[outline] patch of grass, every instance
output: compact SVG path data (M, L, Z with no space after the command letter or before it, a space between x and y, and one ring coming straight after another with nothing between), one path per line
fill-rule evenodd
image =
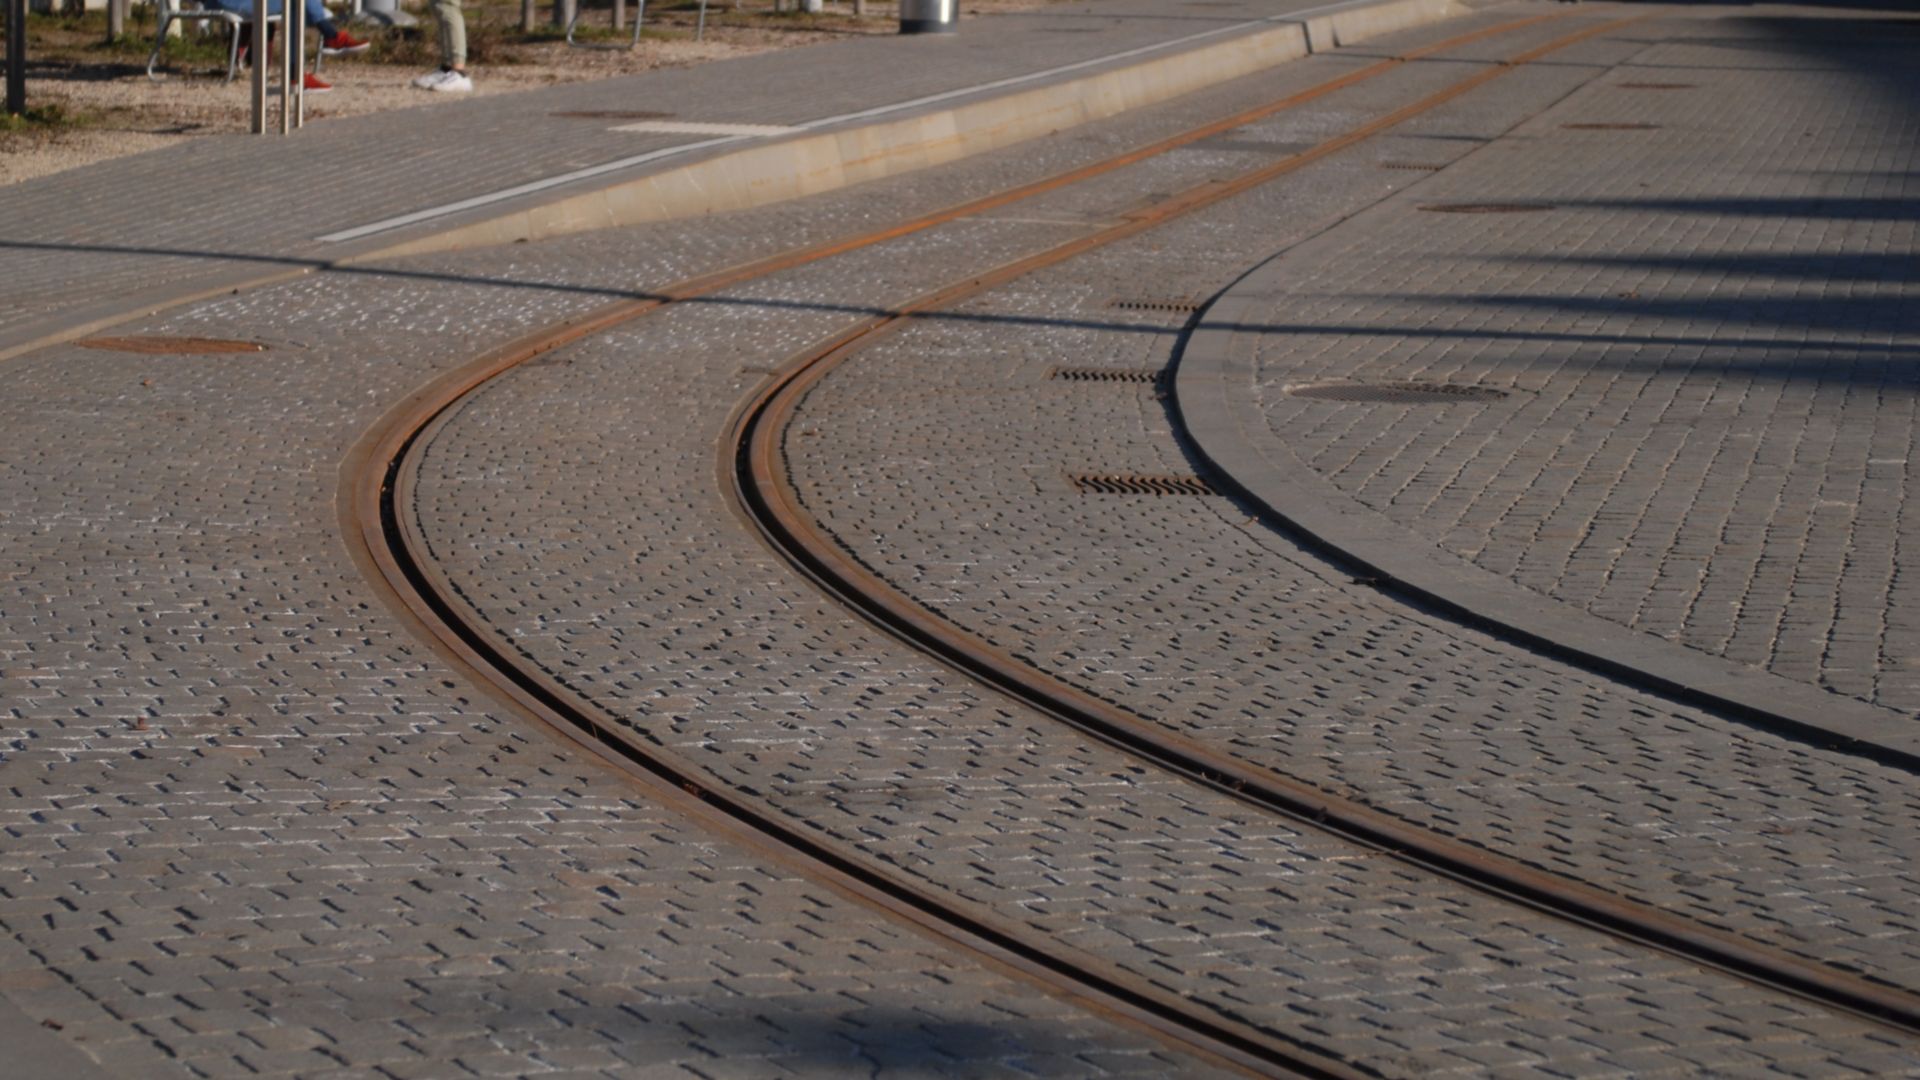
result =
M49 136L86 127L91 118L85 114L71 113L59 102L35 106L30 105L24 113L16 115L0 112L0 134L11 136Z

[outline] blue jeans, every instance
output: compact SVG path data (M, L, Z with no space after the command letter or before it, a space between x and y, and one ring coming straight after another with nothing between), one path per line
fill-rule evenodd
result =
M338 33L322 0L304 0L303 7L306 22L308 27L318 31L324 37L331 37ZM202 0L203 6L229 12L250 21L253 14L253 3L249 0ZM282 10L281 0L269 0L268 9L270 15L280 15Z

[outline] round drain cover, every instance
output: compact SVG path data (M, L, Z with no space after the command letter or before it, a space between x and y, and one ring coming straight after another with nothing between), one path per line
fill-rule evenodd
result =
M1287 392L1292 396L1316 400L1347 402L1410 404L1440 404L1498 400L1509 396L1506 391L1490 387L1440 383L1402 382L1381 383L1326 383L1292 388Z
M76 345L92 349L153 355L199 355L253 353L266 351L266 345L251 341L172 336L128 336L91 338L78 341Z

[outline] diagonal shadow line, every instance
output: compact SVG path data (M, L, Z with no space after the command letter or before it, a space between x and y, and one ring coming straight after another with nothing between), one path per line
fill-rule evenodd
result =
M1637 298L1527 294L1442 297L1414 294L1388 294L1363 297L1369 300L1386 303L1467 305L1482 310L1534 312L1697 323L1704 321L1715 326L1772 327L1785 332L1812 330L1828 332L1853 331L1864 334L1897 335L1911 338L1913 347L1920 347L1920 295L1902 294L1831 299L1788 296ZM1786 337L1775 344L1799 344L1799 337Z
M1713 337L1658 335L1630 336L1539 331L1406 329L1363 325L1326 325L1206 321L1204 328L1260 335L1324 335L1500 341L1509 340L1636 346L1695 346L1738 350L1775 349L1788 345L1798 349L1866 353L1902 358L1920 355L1920 348L1837 341L1747 339L1734 341ZM324 273L597 296L617 300L670 300L667 294L643 290L484 277L436 271L338 265L327 260L176 249L44 243L0 240L0 248L218 260L314 269ZM904 317L918 322L1043 327L1176 337L1185 331L1181 326L1130 323L1108 320L940 311L904 313ZM863 317L900 316L902 312L883 306L749 298L714 295L680 300L675 303L845 314ZM1387 299L1432 303L1434 297L1408 296ZM1567 304L1564 298L1543 298L1554 304ZM1470 297L1455 302L1474 303Z
M1277 336L1348 336L1366 338L1391 338L1397 341L1446 340L1541 342L1636 347L1693 347L1734 352L1771 351L1788 348L1804 352L1856 353L1869 360L1920 359L1920 344L1909 346L1807 339L1799 336L1781 339L1731 339L1707 336L1655 335L1632 336L1544 331L1468 329L1455 330L1351 324L1273 324L1207 321L1202 330ZM1779 366L1751 366L1755 373L1778 377L1807 377L1818 372L1784 370ZM1655 370L1671 365L1667 362L1625 358L1612 362L1623 368ZM1712 361L1689 360L1680 362L1693 369ZM1509 364L1512 360L1490 356L1486 362ZM1748 361L1729 361L1729 366L1752 363Z
M1716 215L1751 217L1803 218L1848 221L1911 221L1920 216L1920 199L1891 197L1790 196L1786 197L1707 198L1567 199L1555 199L1554 204L1561 209L1576 208L1613 209L1646 212L1665 212L1708 217Z
M1808 281L1825 283L1835 281L1920 285L1920 259L1910 253L1788 253L1777 254L1585 255L1578 254L1466 256L1466 258L1507 263L1560 265L1573 264L1631 270L1637 269L1669 271L1695 276L1721 275L1773 280L1785 283Z
M1171 337L1181 332L1177 325L1156 325L1105 320L933 312L905 312L889 306L786 300L712 294L681 299L658 291L478 276L446 272L339 264L323 259L172 249L30 242L0 240L0 248L145 256L268 265L310 269L321 273L509 289L521 289L622 300L659 301L675 304L842 314L863 317L899 317L921 322L967 322L1097 330Z

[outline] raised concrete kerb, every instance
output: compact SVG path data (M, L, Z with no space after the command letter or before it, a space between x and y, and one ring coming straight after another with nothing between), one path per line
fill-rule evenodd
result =
M1315 52L1355 43L1419 23L1445 17L1451 10L1451 0L1429 0L1424 11L1418 4L1396 5L1384 4L1344 9L1307 17L1302 24L1307 37L1310 51Z
M1263 277L1279 265L1276 261L1248 276L1210 305L1177 362L1173 395L1176 415L1192 446L1218 473L1223 484L1349 567L1468 624L1685 703L1760 727L1912 769L1920 767L1920 739L1909 716L1619 626L1483 570L1352 498L1324 479L1270 433L1251 397L1259 332L1240 329L1266 322L1278 298L1262 289Z
M500 200L484 197L451 207L453 213L468 212L468 221L353 256L351 262L541 239L574 233L762 206L951 162L1170 99L1269 68L1323 48L1436 21L1454 12L1453 0L1358 0L1269 19L1266 28L1035 88L871 123L858 122L885 109L834 119L845 125L762 141L733 136L655 152L656 159L704 150L705 158L501 214L483 209ZM620 173L647 162L638 159L572 175L566 187ZM502 193L516 198L538 194L542 183ZM379 224L327 239L356 239ZM471 220L472 210L493 213L482 220ZM410 217L430 221L431 210Z

